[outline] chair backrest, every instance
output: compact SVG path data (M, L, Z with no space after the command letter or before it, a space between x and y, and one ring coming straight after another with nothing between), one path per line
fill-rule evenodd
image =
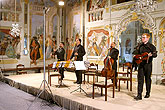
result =
M53 63L49 64L48 63L48 68L52 68L53 67Z
M132 63L128 62L127 62L123 64L123 72L126 68L127 72L132 72Z
M51 68L53 67L53 63L49 64L48 65L48 72L50 72L50 70L55 70L55 71L59 69L57 68Z
M25 71L21 70L26 67L22 64L18 64L16 67L16 73L19 74L25 73Z
M94 63L90 63L89 67L87 68L87 72L97 72L98 70L98 64Z
M123 72L126 72L127 73L127 77L132 78L132 63L128 62L124 63L123 65ZM126 68L126 71L124 71L125 70Z
M15 67L18 68L24 68L26 67L22 64L19 64Z

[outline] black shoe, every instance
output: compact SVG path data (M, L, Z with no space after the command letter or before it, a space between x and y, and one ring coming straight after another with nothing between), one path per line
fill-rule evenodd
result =
M82 82L77 82L77 84L82 84Z
M138 100L142 100L142 96L139 95L136 97L133 98L138 101Z
M143 97L145 98L149 98L150 96L151 95L147 94Z
M78 82L76 81L72 83L76 84Z

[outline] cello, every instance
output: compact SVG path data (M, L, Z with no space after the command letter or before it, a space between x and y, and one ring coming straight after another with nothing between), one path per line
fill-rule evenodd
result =
M114 73L112 67L113 63L114 65L114 61L111 57L110 59L108 56L104 59L104 67L101 72L101 74L103 77L107 77L105 76L109 77L113 77ZM111 49L110 48L110 50L111 50Z

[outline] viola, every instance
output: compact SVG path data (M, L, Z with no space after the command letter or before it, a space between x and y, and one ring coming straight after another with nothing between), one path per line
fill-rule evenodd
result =
M103 77L107 77L105 76L109 77L113 77L114 72L113 71L112 66L114 62L115 61L111 58L106 57L104 60L104 67L101 72L101 74Z
M134 56L135 60L136 63L139 64L144 60L146 60L148 61L149 56L148 58L148 53L146 52L139 55L136 55Z

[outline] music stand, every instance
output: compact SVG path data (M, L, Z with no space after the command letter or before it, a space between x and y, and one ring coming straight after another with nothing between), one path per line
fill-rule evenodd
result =
M80 70L84 72L85 69L86 71L86 68L84 64L84 61L74 61L74 63L73 63L75 67L76 70ZM82 91L87 95L88 95L82 87L81 84L79 84L77 89L74 90L69 93L72 93L76 91L80 90L80 93Z
M49 93L50 91L51 101L52 101L57 104L57 105L61 107L57 102L53 101L53 95L51 90L49 86L47 81L46 80L45 75L46 77L45 72L45 63L46 65L45 56L45 45L46 31L46 14L49 10L49 8L45 7L43 8L44 18L44 27L43 25L44 31L43 43L44 53L43 51L44 55L44 69L43 80L39 88L39 90L37 94L37 98L36 96L35 98L28 108L27 110L29 110L35 100L40 97L41 94L44 93L44 98L45 96L46 91L49 95ZM49 92L44 88L47 86L49 90ZM41 92L40 90L42 86L43 86L43 88Z

